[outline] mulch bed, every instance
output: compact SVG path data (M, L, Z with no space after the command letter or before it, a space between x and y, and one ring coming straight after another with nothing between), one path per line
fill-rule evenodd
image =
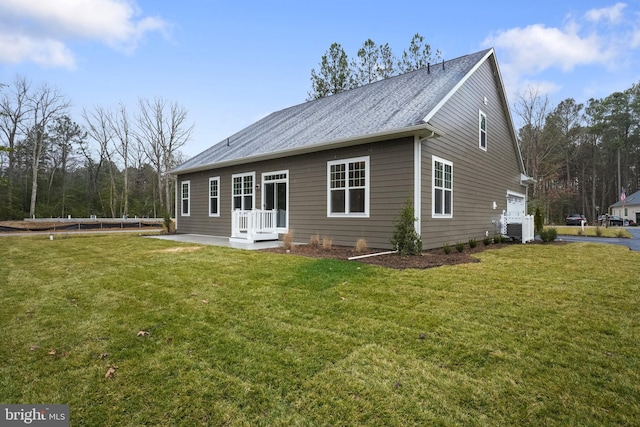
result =
M405 269L410 268L423 269L449 265L480 262L473 255L489 249L497 249L518 243L505 243L485 245L480 241L477 246L473 249L466 245L463 251L459 252L452 245L450 254L445 254L442 248L428 250L417 256L400 256L396 254L380 255L358 259L352 261L398 269ZM297 255L315 258L328 258L346 260L350 257L374 253L384 252L384 250L368 250L357 253L353 247L334 246L330 249L325 249L321 246L301 245L295 245L289 253ZM264 251L284 254L288 253L283 247L273 249L265 249Z

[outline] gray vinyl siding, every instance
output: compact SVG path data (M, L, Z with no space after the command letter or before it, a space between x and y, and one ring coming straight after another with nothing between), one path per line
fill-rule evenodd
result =
M222 236L231 236L232 174L255 172L256 183L262 187L261 173L284 170L288 170L289 198L289 230L293 232L295 242L307 243L312 235L316 234L331 239L334 245L355 246L357 239L364 238L370 248L391 248L389 241L393 232L393 223L406 199L413 194L413 138L404 138L288 157L178 176L178 181L191 180L190 217L181 217L178 211L177 225L178 232ZM370 205L368 218L336 218L327 216L327 161L347 159L369 155L369 171ZM220 217L208 217L208 187L209 177L220 176ZM260 188L254 190L256 209L261 207L262 193Z
M491 237L498 232L498 222L502 211L506 209L507 190L524 194L526 189L520 185L520 163L509 128L508 114L503 105L500 92L496 83L491 63L487 60L464 84L430 121L432 125L444 132L444 136L428 140L422 144L422 210L421 233L424 249L440 247L445 243L467 242L471 238L483 239L487 232ZM453 163L453 218L432 218L432 159L434 155ZM480 149L478 131L479 109L487 115L487 151ZM493 209L494 200L498 208ZM488 100L485 106L484 97Z

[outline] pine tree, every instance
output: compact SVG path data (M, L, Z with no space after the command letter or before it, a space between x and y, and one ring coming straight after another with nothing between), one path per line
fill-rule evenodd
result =
M415 222L416 220L411 198L406 200L406 201L398 217L395 221L395 230L392 238L390 241L393 246L398 252L399 255L404 256L419 255L422 251L422 244L421 239L415 229Z
M339 43L333 43L327 52L322 57L318 73L314 68L311 72L312 90L309 94L308 100L318 99L327 96L345 91L353 87L354 84L347 54Z

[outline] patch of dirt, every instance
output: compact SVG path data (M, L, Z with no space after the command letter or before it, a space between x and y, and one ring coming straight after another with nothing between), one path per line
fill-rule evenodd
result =
M472 256L485 250L499 249L516 243L505 243L485 245L481 242L474 248L469 248L467 243L463 251L459 253L453 245L449 254L445 254L442 248L423 251L422 255L414 256L400 256L396 254L386 254L357 259L352 261L397 269L405 269L410 268L423 269L449 265L479 262L479 258ZM334 246L330 249L325 249L321 246L301 245L296 245L290 250L291 254L315 258L328 258L346 260L350 257L381 252L385 250L368 250L357 253L353 247ZM264 251L276 253L287 254L285 248L277 248L273 249L265 249Z

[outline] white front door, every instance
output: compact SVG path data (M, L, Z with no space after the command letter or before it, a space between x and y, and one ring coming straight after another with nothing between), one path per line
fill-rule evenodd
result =
M279 233L286 233L288 228L288 201L289 197L288 190L288 171L277 171L275 172L269 172L262 175L263 187L262 195L263 201L263 210L276 210L276 226Z

